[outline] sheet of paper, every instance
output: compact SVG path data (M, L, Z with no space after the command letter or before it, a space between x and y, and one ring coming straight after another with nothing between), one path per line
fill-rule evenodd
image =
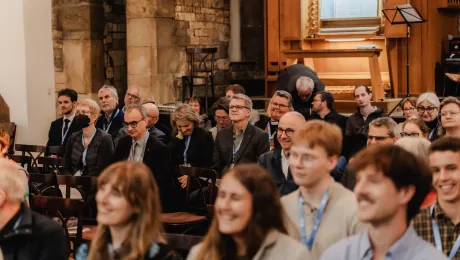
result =
M410 23L413 22L420 22L424 20L420 17L420 16L410 4L405 4L403 5L399 5L395 6L399 9L403 9L401 11L401 13L406 20L406 21Z
M334 12L335 12L334 18L345 18L366 17L373 17L377 16L378 8L378 1L374 0L335 0Z

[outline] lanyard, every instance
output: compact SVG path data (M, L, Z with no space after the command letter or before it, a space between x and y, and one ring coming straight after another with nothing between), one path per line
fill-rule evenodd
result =
M145 152L146 146L149 136L150 133L147 130L146 133L143 147L142 148L142 152L136 157L138 158L134 158L135 154L135 150L137 142L133 139L132 147L131 149L131 153L129 157L129 160L132 161L141 162L141 158L142 159Z
M236 148L233 144L232 162L233 163L235 163L235 159L237 154L239 150L241 145L244 138L244 136L243 136L240 141L238 145L237 146Z
M63 118L63 126L61 130L62 134L61 135L61 145L65 144L64 143L65 138L67 135L70 129L70 124L71 126L72 121L69 120L68 127L66 131L65 132L64 134L65 122L66 118L64 116Z
M442 243L442 242L438 225L435 220L433 215L434 209L434 204L433 204L430 209L430 213L432 217L431 219L432 223L432 228L433 230L436 247L439 251L443 252ZM456 254L458 251L460 247L460 236L459 234L456 241L449 254L449 259L453 259L453 258Z
M107 127L106 129L105 124L103 124L103 129L107 134L110 128L114 118L117 116L120 111L117 107L117 110L115 114L113 114Z
M186 137L185 146L184 152L183 153L184 161L184 165L188 164L187 163L187 150L188 152L191 136L192 135L190 135Z
M84 148L83 155L82 153L82 157L83 169L86 165L86 157L88 148L92 141L95 135L97 130L95 128L90 138L90 140L88 144L89 145L85 147L84 141L84 137L82 133L82 144Z
M303 206L304 202L303 198L300 192L300 195L299 193L298 206L299 222L300 226L301 242L311 250L316 234L320 224L321 219L324 213L325 209L329 196L328 190L327 189L323 196L320 203L320 208L319 208L315 218L313 227L310 236L310 237L307 241L307 237L305 229L305 223Z
M267 125L267 129L269 137L269 142L271 142L274 138L276 134L276 131L274 131L272 135L271 130L271 125L270 120ZM273 122L274 125L278 124L278 122Z

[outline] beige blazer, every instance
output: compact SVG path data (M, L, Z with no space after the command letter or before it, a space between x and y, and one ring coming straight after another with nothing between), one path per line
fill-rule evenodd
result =
M278 231L274 230L269 232L262 245L253 259L254 260L307 260L308 253L306 248L301 243L290 237ZM202 245L202 242L192 248L186 260L195 260Z

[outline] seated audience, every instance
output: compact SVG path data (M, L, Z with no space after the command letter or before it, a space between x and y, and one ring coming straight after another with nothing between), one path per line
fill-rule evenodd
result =
M82 128L76 124L74 120L75 114L75 109L77 104L78 96L77 92L75 90L66 88L59 91L58 94L58 102L61 114L64 116L59 118L52 122L49 130L48 137L48 141L46 145L46 150L45 155L50 156L49 149L50 146L65 146L67 141L72 134L78 131Z
M351 260L364 259L447 259L431 245L418 237L410 222L419 211L421 205L430 188L431 176L426 164L420 163L414 155L402 148L389 144L369 147L356 155L356 159L350 164L357 175L358 181L354 190L358 201L359 220L370 224L369 228L359 234L342 240L331 247L322 255L321 260L334 260L347 259Z
M400 104L400 108L403 112L403 115L406 121L410 118L413 117L418 117L416 105L417 99L416 97L406 97ZM395 134L399 137L403 131L403 126L404 122L400 122L397 126L395 130Z
M122 109L123 112L125 112L125 110L128 105L135 104L140 104L141 98L141 89L137 87L129 87L127 90L127 91L124 98L124 106Z
M232 121L230 120L229 111L229 99L226 97L222 97L217 101L213 104L212 108L217 125L209 130L212 134L213 138L213 140L215 140L217 135L217 132L231 125Z
M172 159L172 163L176 171L176 176L179 176L179 180L182 188L186 188L188 180L188 175L180 176L178 172L180 165L191 167L210 168L212 165L212 159L214 147L214 142L211 133L198 126L200 121L197 115L190 106L186 104L182 104L177 107L171 117L171 123L173 127L177 132L177 136L172 140L170 146Z
M358 105L357 111L348 118L346 126L345 135L345 146L347 158L352 157L356 152L360 150L366 146L366 142L369 130L369 125L371 121L380 117L384 117L385 113L379 108L372 106L371 102L372 98L372 94L368 86L362 85L357 85L354 90L354 94L355 100Z
M260 155L269 151L269 145L267 133L260 129L252 125L248 122L252 105L252 101L248 96L241 94L237 94L232 97L229 104L230 114L230 118L233 122L233 125L219 131L216 138L213 157L213 167L219 172L224 172L228 169L231 169L235 164L246 163L257 163Z
M272 177L281 196L285 195L297 190L298 186L294 181L289 166L289 162L288 160L290 151L292 144L292 135L304 126L306 122L304 116L298 112L294 111L286 113L282 116L279 122L277 134L280 145L280 147L272 151L262 154L259 158L259 165L265 168Z
M226 97L230 100L234 95L239 94L245 94L245 90L241 85L237 84L233 84L228 86L225 91L226 95ZM258 111L254 109L251 108L251 113L249 119L249 123L251 123L253 125L260 120L260 116Z
M96 128L101 129L112 137L113 141L116 138L121 128L123 127L122 124L124 116L122 111L118 107L118 97L117 90L112 86L104 85L98 92L98 97L100 105L102 109L102 113L98 119L96 123Z
M310 119L324 120L325 121L332 124L335 124L341 128L343 135L345 134L346 125L347 119L346 117L336 112L334 108L334 99L333 95L329 92L320 92L313 98L312 107L312 115Z
M12 163L5 159L0 159L0 254L5 260L28 259L46 260L50 259L63 260L67 260L69 251L65 231L60 224L51 219L34 212L24 203L24 195L26 191L26 186L21 175L19 175L17 169Z
M123 125L127 129L128 135L121 138L113 156L113 162L128 160L129 161L144 162L150 169L159 187L159 194L164 211L169 211L173 210L175 201L174 192L174 181L170 152L169 148L156 138L150 135L146 128L147 122L145 109L142 105L136 104L126 106Z
M206 130L210 130L212 127L212 123L205 112L205 108L202 106L202 102L200 98L196 97L191 97L188 101L187 103L192 109L196 114L199 119L199 123L198 127L202 128Z
M149 102L147 102L142 105L145 109L147 114L147 123L146 127L150 134L151 135L159 140L163 143L167 145L169 142L167 142L168 139L166 134L155 126L158 123L159 119L159 110L157 105L153 103Z
M435 93L427 92L419 96L416 103L417 109L419 116L426 124L430 129L430 133L428 137L429 140L432 141L436 140L439 136L439 130L440 126L438 120L439 111L440 107L440 103L439 99Z
M293 143L290 150L289 164L295 183L299 186L297 190L281 198L282 203L290 220L295 223L299 232L291 235L298 239L298 233L300 233L300 240L309 250L309 255L306 259L318 259L321 255L331 244L356 233L362 228L357 216L357 204L354 194L338 183L331 177L330 173L335 167L341 152L342 144L341 128L323 121L313 120L307 122L305 126L295 132L292 139Z
M295 260L308 259L307 250L298 241L286 235L287 231L284 222L284 214L275 185L268 174L261 168L253 164L236 166L223 177L215 204L214 218L210 228L203 242L193 247L186 260L209 260L232 259L254 259L275 260L284 259Z
M444 99L440 106L440 116L442 128L445 132L445 136L449 136L460 137L460 102L457 98L453 97L448 97Z
M74 120L82 127L82 130L72 134L67 143L65 153L65 165L64 167L66 171L76 176L98 176L103 169L111 163L114 150L113 142L110 135L100 129L96 129L95 124L96 121L100 112L100 109L96 102L90 99L84 99L78 103L76 110L76 115Z
M267 109L267 118L263 118L254 125L268 133L270 145L270 151L280 147L279 143L277 139L277 130L279 121L281 116L293 110L292 105L292 98L290 94L286 91L278 90L272 97Z
M421 137L427 139L429 135L430 131L430 130L427 126L423 120L415 116L413 116L405 121L402 126L402 131L400 134L401 137Z
M432 184L437 192L437 201L429 207L422 209L420 213L414 218L413 225L418 234L421 238L435 246L438 250L451 259L457 260L460 259L459 241L460 219L460 138L448 136L440 138L432 143L429 152L429 164L432 175ZM429 258L433 260L439 258Z
M149 169L144 164L136 162L119 162L105 169L98 179L96 199L98 211L97 219L98 226L95 238L92 240L90 250L85 243L79 248L76 256L76 260L97 259L138 259L161 260L177 260L182 258L166 245L166 239L163 233L162 223L160 222L161 206L158 187ZM127 110L134 105L130 105L125 108Z

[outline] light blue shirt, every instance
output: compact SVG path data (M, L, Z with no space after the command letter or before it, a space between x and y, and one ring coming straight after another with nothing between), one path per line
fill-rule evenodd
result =
M418 237L413 227L411 225L399 240L394 243L386 254L384 260L445 260L449 259L430 244ZM364 231L357 235L349 237L338 242L327 249L320 258L322 260L371 260L374 258L374 254L368 233L368 228Z

